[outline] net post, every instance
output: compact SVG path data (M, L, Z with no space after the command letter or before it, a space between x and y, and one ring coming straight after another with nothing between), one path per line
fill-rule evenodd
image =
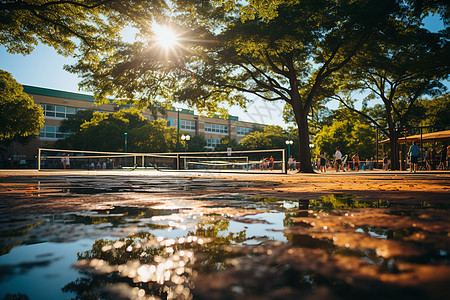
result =
M287 165L286 158L286 149L283 149L282 154L282 162L283 160L282 167L282 173L287 174L287 168L288 170L286 163Z
M39 147L38 152L38 171L42 170L41 169L41 150Z
M141 159L142 163L142 168L145 168L144 155L142 155L142 161Z
M178 152L177 155L177 164L176 169L177 171L180 170L180 158Z

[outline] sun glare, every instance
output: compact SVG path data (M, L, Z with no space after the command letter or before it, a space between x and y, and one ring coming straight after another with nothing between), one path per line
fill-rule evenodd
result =
M168 28L155 23L153 26L153 31L155 35L156 40L158 44L167 49L171 48L177 44L177 36L173 31Z

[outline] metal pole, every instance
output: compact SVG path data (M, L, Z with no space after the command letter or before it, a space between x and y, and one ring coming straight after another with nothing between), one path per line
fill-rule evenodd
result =
M282 167L282 173L287 174L287 169L286 164L287 162L285 157L286 155L286 151L285 148L282 152L282 162L283 160Z
M178 108L177 109L177 138L176 151L179 152L179 139L180 123L179 112L180 112Z
M125 150L124 148L125 151L123 152L127 153L127 132L124 133L125 137ZM124 167L126 167L127 161L127 157L125 157L124 160Z
M290 157L290 142L288 145L288 160Z
M39 147L38 152L38 169L40 172L41 168L41 150Z
M379 152L379 130L377 127L376 132L376 163L378 164L379 155L378 150Z
M127 153L127 132L124 133L125 137L125 153Z

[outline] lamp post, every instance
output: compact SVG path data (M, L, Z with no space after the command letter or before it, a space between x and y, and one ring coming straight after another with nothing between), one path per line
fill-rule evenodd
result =
M291 140L286 140L285 142L288 147L288 160L290 157L290 147L293 143L293 141Z
M175 109L177 112L177 139L176 150L178 153L179 149L179 140L180 136L179 138L180 124L180 111L183 109L179 108L175 108Z
M125 132L124 135L124 146L125 146L124 150L126 150L123 152L127 153L127 132ZM126 167L127 160L126 156L125 158L125 164L124 164Z
M190 139L190 135L184 135L184 133L181 137L181 140L184 141L184 149L185 155L184 159L185 169L187 169L186 153L187 143Z

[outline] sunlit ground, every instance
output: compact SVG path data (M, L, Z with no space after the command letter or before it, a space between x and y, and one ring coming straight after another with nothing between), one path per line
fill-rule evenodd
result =
M256 177L230 175L226 178L210 175L177 177L164 174L157 176L128 176L37 174L33 176L0 177L0 299L19 295L24 299L99 299L103 298L116 299L443 299L448 295L449 261L449 178L447 174L406 176L375 175L367 176L347 175Z

